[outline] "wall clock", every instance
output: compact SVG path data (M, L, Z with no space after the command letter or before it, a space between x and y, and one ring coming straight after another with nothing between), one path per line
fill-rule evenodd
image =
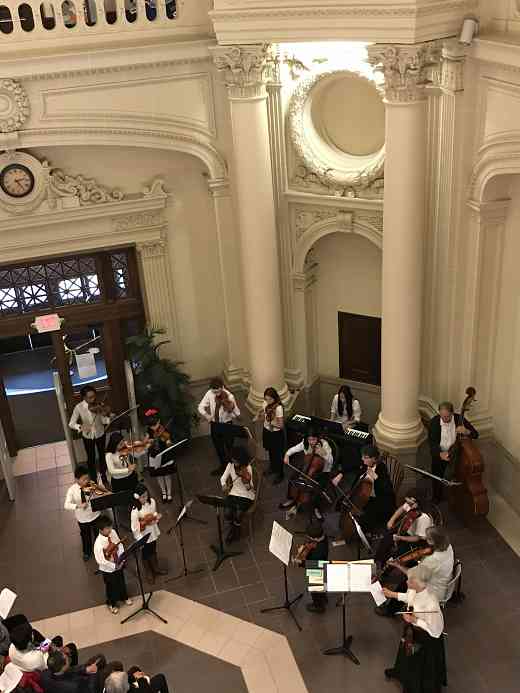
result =
M9 196L16 199L24 198L32 193L35 185L35 179L31 169L21 163L11 163L4 167L0 172L0 186L4 193Z

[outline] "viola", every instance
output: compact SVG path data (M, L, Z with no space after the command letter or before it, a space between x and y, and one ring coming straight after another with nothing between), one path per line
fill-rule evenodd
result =
M296 554L293 560L294 563L300 564L306 561L309 554L317 547L318 541L308 541L298 547Z
M485 466L484 461L479 449L471 438L458 434L457 441L450 451L450 458L455 457L452 463L454 467L454 479L462 485L450 487L449 503L453 510L460 515L464 520L469 521L476 516L487 515L489 508L489 501L487 491L482 479ZM469 386L466 390L466 395L461 408L461 422L463 422L465 414L471 407L475 400L476 392L475 388Z

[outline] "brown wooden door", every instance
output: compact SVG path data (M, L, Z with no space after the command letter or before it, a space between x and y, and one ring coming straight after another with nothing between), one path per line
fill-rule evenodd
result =
M341 378L377 385L381 382L381 318L348 313L338 312L339 354L339 373Z

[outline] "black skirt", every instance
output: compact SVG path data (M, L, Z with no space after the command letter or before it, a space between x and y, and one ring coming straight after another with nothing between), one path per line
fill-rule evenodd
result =
M401 640L394 667L395 675L401 683L405 693L441 693L443 686L447 686L447 676L444 639L442 635L438 638L434 638L425 631L419 628L407 626L404 633L411 627L413 631L414 647L413 654L409 654L403 640Z

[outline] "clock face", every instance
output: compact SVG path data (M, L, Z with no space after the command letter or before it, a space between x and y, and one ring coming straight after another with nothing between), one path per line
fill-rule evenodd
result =
M21 164L14 163L5 167L0 173L0 188L8 195L15 198L22 198L30 194L34 188L35 181L34 176L29 168Z

